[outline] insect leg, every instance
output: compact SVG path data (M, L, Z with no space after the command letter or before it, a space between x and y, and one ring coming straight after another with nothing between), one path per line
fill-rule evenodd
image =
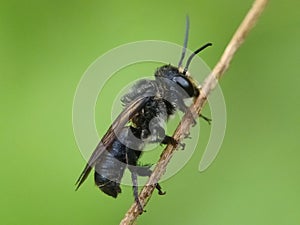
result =
M152 175L152 169L151 171L150 166L139 166L137 170L136 171L139 176L146 176L150 177L151 173ZM164 195L167 193L163 191L162 192L162 188L159 183L156 183L155 186L158 191L158 194L160 195Z
M131 170L131 175L133 186L133 192L135 200L135 201L137 204L140 211L140 213L144 212L143 207L139 199L138 194L138 189L137 176L136 172Z
M136 164L138 159L137 155L135 154L134 150L130 149L131 148L126 148L126 160L128 165L128 169L129 169L131 173L133 193L135 201L137 204L141 214L144 212L143 207L139 199L138 192L137 170Z
M161 143L164 144L173 144L171 145L176 146L178 143L173 137L166 135L162 141Z
M178 104L177 102L178 106L177 105L178 109L184 113L189 113L192 118L193 116L190 110L189 111L189 107L187 107L183 100L178 100ZM198 123L197 122L193 117L193 122L192 126L194 126Z
M183 151L185 147L185 143L183 143L176 141L173 137L169 136L166 135L162 141L161 143L164 144L172 144L173 146L180 145L180 146L182 149Z
M172 144L173 146L177 146L178 144L182 146L183 145L177 142L174 138L165 134L165 129L158 124L156 126L152 127L152 129L151 133L153 133L152 138L149 142L152 143L158 143L156 142L163 144Z
M159 183L156 183L156 189L158 190L158 194L160 195L164 195L167 193L164 191L162 191L162 188Z
M209 126L211 123L212 119L209 118L201 114L199 116L204 119L204 120L208 122Z
M189 109L185 104L184 101L180 101L179 100L178 105L179 110L185 113L191 113ZM212 120L209 118L201 114L199 116L204 119L204 120L208 122L209 126L210 125ZM194 119L193 124L196 125L196 120L195 121Z

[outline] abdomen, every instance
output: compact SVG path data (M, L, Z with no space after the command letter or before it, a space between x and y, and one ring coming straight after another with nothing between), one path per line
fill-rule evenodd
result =
M105 151L101 157L101 159L95 166L95 172L94 177L95 183L100 189L102 191L108 195L116 198L119 193L121 193L120 183L124 173L126 166L125 161L126 163L126 147L117 140L113 143L111 152Z

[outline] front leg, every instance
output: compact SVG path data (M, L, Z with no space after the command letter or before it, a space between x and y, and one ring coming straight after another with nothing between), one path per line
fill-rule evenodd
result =
M179 101L178 104L178 109L183 112L186 113L190 113L192 117L193 117L193 116L190 110L189 111L189 107L187 107L183 101ZM199 116L200 117L204 119L204 120L208 122L209 126L210 125L212 120L209 118L205 116L200 113ZM193 120L193 126L197 125L196 124L196 120L194 118Z
M208 122L209 126L211 123L212 119L209 118L201 114L198 116L204 119L204 120Z
M184 113L189 113L193 120L193 122L192 126L195 126L197 123L194 117L189 109L189 107L185 105L184 101L181 99L180 99L177 104L179 105L177 106L180 111Z

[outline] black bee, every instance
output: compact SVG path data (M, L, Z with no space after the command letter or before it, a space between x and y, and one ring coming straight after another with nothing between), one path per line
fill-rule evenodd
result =
M115 198L121 193L120 183L126 168L130 170L132 179L134 198L142 211L142 207L139 201L138 192L137 176L150 176L152 172L149 166L140 166L138 162L145 144L150 143L156 143L178 145L177 141L170 136L166 135L163 125L176 110L187 112L188 108L184 102L184 99L191 98L196 98L199 94L199 88L191 77L187 73L188 67L194 56L206 47L211 46L211 43L206 44L197 50L188 58L186 66L182 69L182 62L185 56L188 38L189 22L187 17L185 39L182 54L178 66L166 65L158 68L154 74L155 80L144 79L137 82L127 94L125 94L121 100L125 108L115 120L101 140L92 154L87 164L77 181L77 190L86 179L93 168L95 169L94 178L96 185L105 193ZM162 190L160 185L156 183L156 187L160 195L166 194ZM209 121L209 119L201 115L200 116Z

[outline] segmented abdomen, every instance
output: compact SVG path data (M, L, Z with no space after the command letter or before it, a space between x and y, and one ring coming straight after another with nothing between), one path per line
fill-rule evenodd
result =
M125 161L126 163L126 147L121 143L117 140L115 140L112 146L112 150L110 152L106 151L104 152L99 161L95 166L95 175L94 173L95 184L106 194L116 198L119 193L121 193L120 183L124 173L126 166Z

